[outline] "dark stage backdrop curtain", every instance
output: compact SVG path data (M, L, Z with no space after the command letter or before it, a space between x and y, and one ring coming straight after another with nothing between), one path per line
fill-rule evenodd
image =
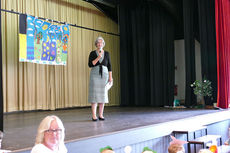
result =
M188 106L196 105L196 98L190 85L194 82L196 78L195 67L195 37L194 26L195 20L194 22L195 6L195 1L191 0L183 0L183 11L184 17L183 15L184 23L184 32L185 50L185 62L186 78L185 101L185 105Z
M218 87L217 106L223 108L228 108L230 95L230 1L228 0L215 0L216 30L216 38L217 58L217 73Z
M162 8L154 3L142 3L138 0L139 4L135 3L132 6L124 4L120 4L119 14L120 34L120 58L121 66L120 68L121 72L120 76L121 80L121 105L126 106L159 106L172 105L174 98L174 82L175 78L174 71L174 25L172 17Z
M215 21L215 0L198 0L199 23L200 41L201 58L202 72L202 76L203 80L205 78L211 81L212 82L213 94L213 99L208 98L207 100L205 97L205 104L208 105L212 105L214 104L212 103L217 101L217 67L216 52L216 48Z

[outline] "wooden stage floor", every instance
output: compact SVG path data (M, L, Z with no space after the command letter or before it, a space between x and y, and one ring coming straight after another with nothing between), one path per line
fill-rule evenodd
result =
M105 107L105 111L104 115L106 119L105 121L99 121L95 122L91 121L91 112L90 108L80 108L64 110L48 111L25 112L13 113L4 114L4 131L5 135L2 144L2 149L13 150L19 150L27 148L28 149L32 148L34 144L36 135L36 131L40 122L45 116L50 115L56 115L60 117L64 124L66 130L66 134L65 141L70 141L87 138L91 138L97 136L134 128L156 124L180 119L183 119L200 115L218 112L227 110L201 109L181 109L165 108L143 107Z

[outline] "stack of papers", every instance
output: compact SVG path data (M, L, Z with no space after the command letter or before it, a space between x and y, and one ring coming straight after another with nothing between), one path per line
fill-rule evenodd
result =
M113 85L113 80L112 82L108 82L105 87L106 90L109 90Z

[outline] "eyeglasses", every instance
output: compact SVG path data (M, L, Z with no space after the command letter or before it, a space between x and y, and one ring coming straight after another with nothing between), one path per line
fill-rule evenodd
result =
M62 131L62 129L47 129L49 130L46 130L44 131L50 134L55 133L61 133Z

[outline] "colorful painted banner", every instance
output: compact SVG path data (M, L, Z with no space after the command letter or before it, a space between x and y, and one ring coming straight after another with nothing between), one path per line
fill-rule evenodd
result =
M63 25L61 26L52 24L36 18L36 17L24 15L20 15L19 32L19 45L20 43L19 52L19 61L24 62L29 62L42 64L61 65L66 65L67 55L67 50L69 35L69 26L67 25Z

